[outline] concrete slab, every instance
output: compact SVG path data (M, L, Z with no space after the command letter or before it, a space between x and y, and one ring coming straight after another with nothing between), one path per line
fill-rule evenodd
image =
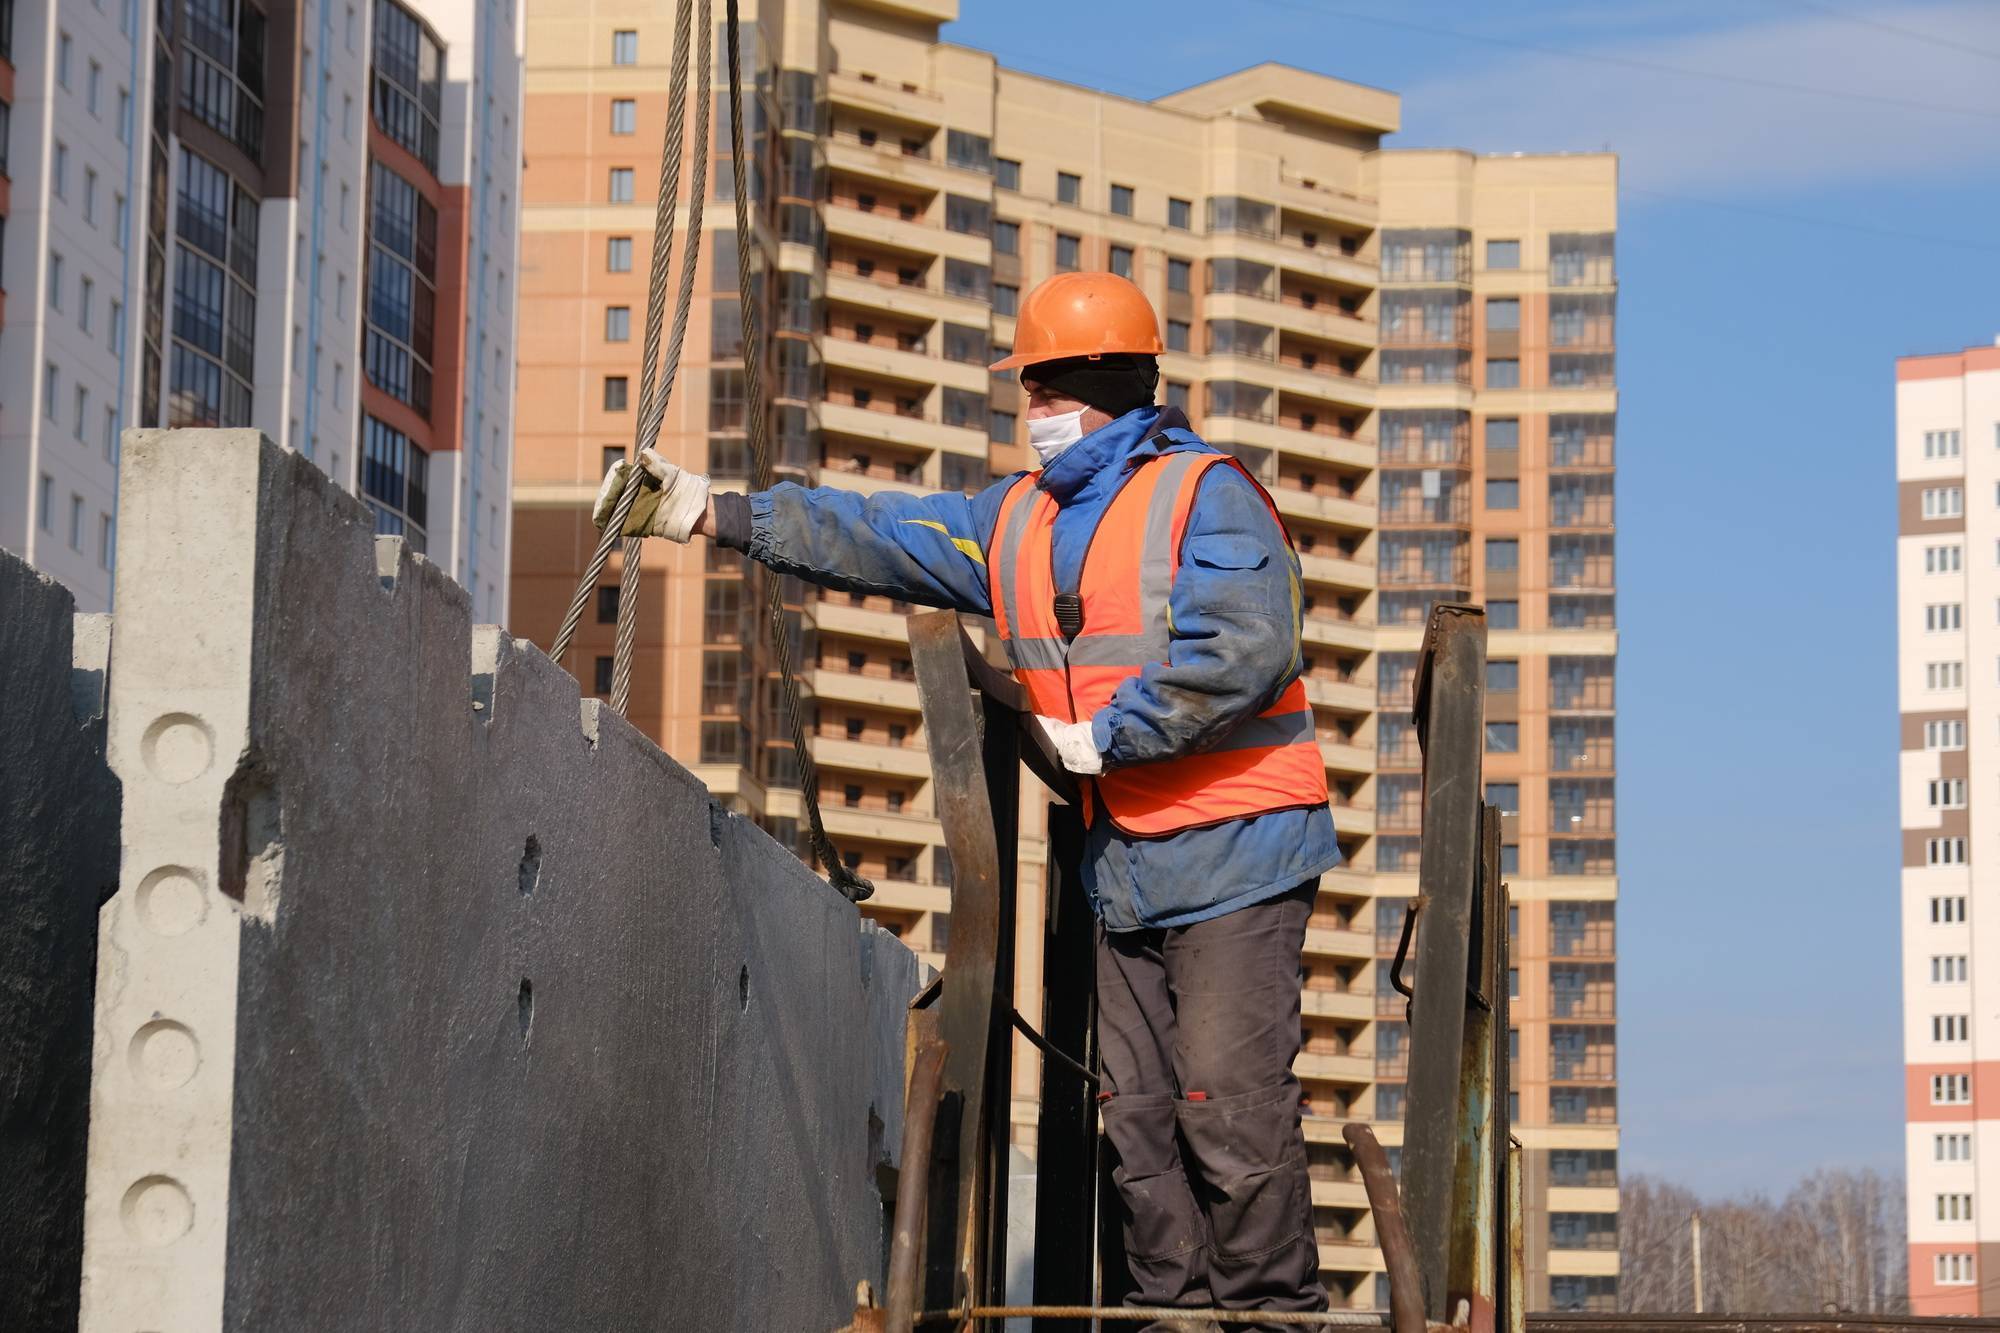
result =
M902 1020L920 965L758 829L719 810L694 778L527 644L469 622L464 592L395 538L374 539L367 511L311 466L246 431L129 432L124 451L109 750L126 787L124 867L102 923L81 1329L407 1328L416 1329L831 1328L846 1320L857 1280L880 1277L885 1227L877 1178L900 1139Z
M0 1329L37 1331L75 1328L81 1245L97 910L115 886L118 860L118 787L104 759L103 688L109 630L108 616L76 614L68 591L9 553L0 550Z

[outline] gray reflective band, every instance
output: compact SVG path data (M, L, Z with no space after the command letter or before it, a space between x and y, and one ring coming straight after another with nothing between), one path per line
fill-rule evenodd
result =
M1169 640L1168 604L1177 561L1172 545L1172 527L1179 489L1187 471L1206 455L1189 452L1169 454L1157 466L1159 475L1147 509L1139 563L1140 594L1138 608L1142 626L1163 645L1157 657L1145 659L1165 661L1165 646Z
M1002 554L999 565L1000 594L1009 634L1019 634L1022 628L1019 616L1016 587L1017 573L1023 541L1029 520L1040 499L1039 491L1031 483L1017 483L1028 491L1015 503L1000 543Z
M1057 638L1010 638L1003 640L1011 664L1018 670L1061 670L1065 668L1064 642Z
M1069 645L1067 660L1072 666L1108 666L1141 668L1149 664L1167 661L1167 640L1163 629L1160 634L1116 635L1097 635L1085 634Z
M1219 752L1276 747L1304 742L1314 737L1314 719L1311 708L1277 716L1260 716L1247 721L1208 752Z

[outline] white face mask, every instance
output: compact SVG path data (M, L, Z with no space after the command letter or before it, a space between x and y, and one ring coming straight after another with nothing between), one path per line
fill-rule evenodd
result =
M1084 436L1082 418L1087 408L1071 412L1028 420L1029 441L1042 467L1047 467L1064 450Z

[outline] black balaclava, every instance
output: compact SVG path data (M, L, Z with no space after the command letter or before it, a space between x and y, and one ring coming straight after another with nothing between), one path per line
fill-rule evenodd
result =
M1157 359L1151 355L1109 354L1097 358L1079 357L1036 363L1021 370L1022 382L1044 386L1117 418L1135 409L1153 405L1159 376Z

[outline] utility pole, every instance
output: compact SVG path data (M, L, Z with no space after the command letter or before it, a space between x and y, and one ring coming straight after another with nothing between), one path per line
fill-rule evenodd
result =
M1702 1274L1701 1221L1699 1211L1692 1212L1690 1223L1693 1285L1693 1305L1694 1313L1699 1314L1704 1312L1704 1299Z

